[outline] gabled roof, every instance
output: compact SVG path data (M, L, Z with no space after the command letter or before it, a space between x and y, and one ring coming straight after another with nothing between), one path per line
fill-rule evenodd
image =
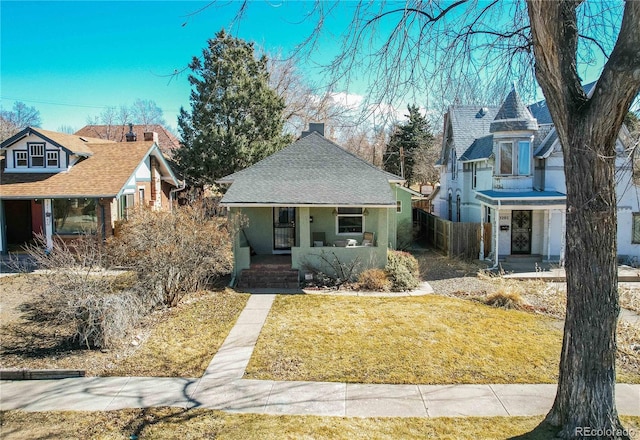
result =
M538 124L525 105L514 87L509 94L508 94L490 126L490 133L502 131L537 130Z
M462 156L473 143L477 139L489 135L489 127L499 109L495 107L463 106L449 108L449 117L451 133L454 147L458 156Z
M89 144L94 143L99 143L112 142L102 139L85 136L74 135L46 130L36 127L27 127L15 135L1 143L0 148L4 149L9 147L29 135L36 134L44 140L56 146L64 149L73 154L84 156L88 156L93 153Z
M402 182L403 178L379 169L359 158L314 131L307 136L298 140L282 150L243 170L218 180L218 184L232 184L222 198L222 204L229 206L250 205L297 205L354 206L377 205L396 206L396 199L389 182Z
M488 159L493 152L493 135L488 135L482 137L475 140L467 150L460 158L461 161L466 162L470 162L479 160Z
M177 182L172 172L167 166L157 146L152 142L136 142L122 143L109 142L98 144L91 144L92 156L76 164L67 171L53 174L45 173L5 173L3 166L0 176L0 198L7 199L56 198L103 197L114 197L118 195L136 171L140 164L150 155L154 155L161 163L166 179L175 186Z
M143 136L145 132L154 132L158 134L158 145L163 153L168 153L180 146L179 140L167 129L163 125L157 124L150 124L146 125L133 125L132 130L137 136L137 141L144 141ZM74 134L81 136L90 136L104 140L109 140L117 142L126 142L125 136L129 131L129 127L126 123L125 125L86 125Z

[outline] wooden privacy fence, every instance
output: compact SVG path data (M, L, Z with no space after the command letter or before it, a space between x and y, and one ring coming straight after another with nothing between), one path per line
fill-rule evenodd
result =
M421 209L414 209L414 218L418 232L418 240L426 243L439 250L449 257L457 257L467 259L478 259L480 251L480 244L482 237L480 228L484 226L484 257L488 256L491 246L491 224L454 222L440 218Z

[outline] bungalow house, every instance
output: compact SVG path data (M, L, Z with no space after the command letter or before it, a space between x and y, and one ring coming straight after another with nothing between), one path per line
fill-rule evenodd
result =
M156 209L169 209L173 189L178 186L178 182L155 141L129 142L117 142L50 131L32 127L28 127L0 144L0 149L4 154L0 168L0 253L19 248L32 240L35 234L44 234L50 246L54 236L69 239L86 232L92 233L104 239L112 235L116 221L126 218L128 208L138 205L148 206Z
M456 222L483 222L492 224L491 240L482 239L480 258L488 254L497 263L504 259L517 259L523 256L540 261L564 262L565 248L566 191L562 149L545 101L526 107L514 87L500 107L458 106L450 107L445 115L443 143L439 162L441 173L441 187L434 208L434 215ZM623 126L616 145L616 176L618 204L618 253L621 261L637 261L640 256L640 187L634 183L632 158L629 149L631 143L628 130ZM592 89L593 83L584 87L588 94Z
M291 145L247 168L218 180L219 184L230 185L220 203L228 208L230 215L241 214L245 221L244 226L234 243L234 277L245 287L278 287L297 286L299 280L309 275L312 268L327 272L332 270L324 260L338 261L347 265L359 260L362 269L369 267L383 268L386 264L387 250L395 248L403 231L410 233L412 223L411 202L412 193L402 186L402 178L379 169L352 154L323 136L324 124L311 124L310 131ZM279 266L270 268L271 278L256 273L265 259L282 261ZM285 255L279 258L269 257L274 255Z

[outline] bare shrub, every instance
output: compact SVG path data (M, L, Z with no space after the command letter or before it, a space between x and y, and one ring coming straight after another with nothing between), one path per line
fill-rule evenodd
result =
M46 239L41 235L36 237L35 243L25 248L28 253L47 280L47 287L34 303L31 312L32 319L72 328L72 339L89 348L104 348L112 346L124 337L135 321L152 306L131 289L135 284L135 276L125 273L108 271L108 259L100 242L92 235L82 235L68 243L58 239L54 239L52 247L47 248Z
M132 212L128 220L120 225L117 235L108 241L109 251L115 262L138 273L141 286L152 299L171 307L177 305L186 294L197 291L211 281L230 272L232 265L231 245L234 232L225 219L207 217L202 210L195 207L186 206L170 212L141 209Z
M483 300L484 303L490 306L500 308L521 310L525 307L525 303L521 295L517 292L510 290L500 289L486 296Z
M318 261L315 263L309 261L308 259L304 261L303 266L306 271L313 273L315 284L324 287L340 288L342 286L356 281L357 275L362 270L362 263L359 257L345 261L341 261L338 257L335 252L331 252L322 250L317 256Z
M362 272L358 277L358 288L361 290L377 291L381 291L385 292L390 290L391 286L391 283L387 276L386 272L381 269L369 269Z

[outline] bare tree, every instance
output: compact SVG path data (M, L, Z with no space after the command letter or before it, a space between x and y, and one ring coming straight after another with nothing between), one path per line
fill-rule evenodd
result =
M283 59L280 55L268 57L268 70L270 74L270 84L284 100L285 104L283 115L285 122L285 130L295 135L300 133L307 128L310 122L324 122L327 129L326 135L335 139L338 131L345 127L351 127L356 125L356 119L352 110L338 102L331 91L323 90L308 83L298 72L296 68L296 62L294 58Z
M41 119L39 111L34 106L30 107L23 103L16 101L13 106L12 110L4 110L0 111L0 141L7 139L21 130L29 126L38 127L41 125Z
M162 110L153 100L147 100L137 99L131 107L130 112L131 113L133 122L145 126L145 128L151 125L165 125L166 123L164 119Z
M335 83L346 82L362 72L371 84L370 103L394 103L402 99L416 102L424 95L434 102L452 99L472 101L479 93L491 97L494 90L503 96L511 80L517 79L525 96L532 96L537 81L545 96L564 151L567 194L566 242L567 310L556 400L544 422L558 428L558 435L563 438L583 438L586 426L600 438L630 438L623 429L615 405L615 380L616 326L620 309L617 282L616 240L615 145L623 120L640 89L640 1L530 0L523 1L489 0L428 1L408 0L403 3L373 2L350 2L353 13L351 24L344 35L341 52L328 67ZM301 50L314 51L324 28L338 10L338 2L317 2L307 18L317 23L312 32L300 45ZM603 57L607 60L591 95L587 96L582 88L579 69ZM478 87L481 78L488 91L483 93ZM247 14L246 0L240 7L241 14Z

